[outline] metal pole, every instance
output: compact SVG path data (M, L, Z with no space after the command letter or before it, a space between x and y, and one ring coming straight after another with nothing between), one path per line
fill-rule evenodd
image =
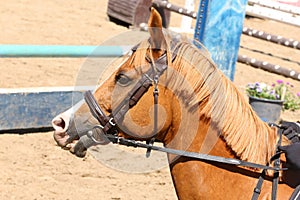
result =
M243 34L257 38L268 41L285 46L298 49L300 50L300 42L295 40L286 38L281 36L275 35L261 31L250 28L244 27L243 30Z
M239 55L238 58L238 62L246 64L256 68L258 68L274 73L288 77L299 81L300 79L300 73L293 70L282 67L278 65L276 65L263 61L257 60L253 58L248 57L244 55Z

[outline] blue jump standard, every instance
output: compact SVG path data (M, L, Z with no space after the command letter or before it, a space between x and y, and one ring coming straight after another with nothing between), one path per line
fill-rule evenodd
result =
M199 41L208 49L211 54L213 60L226 76L233 80L235 71L235 64L237 60L238 52L239 48L240 38L242 31L246 8L247 0L201 0L199 6L195 31L194 38Z

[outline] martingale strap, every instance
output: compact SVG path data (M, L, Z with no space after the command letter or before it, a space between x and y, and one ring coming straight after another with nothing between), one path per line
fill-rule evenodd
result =
M282 140L282 136L283 130L278 125L274 124L270 124L270 126L275 126L278 128L278 132L277 133L279 137L279 139L276 145L276 153L271 157L270 162L274 161L274 168L279 169L280 169L280 156L282 152L279 150L279 146L281 145ZM251 200L257 200L259 197L263 183L266 177L266 170L268 169L263 169L263 170L259 178L256 186L254 189L253 194ZM279 171L281 170L274 170L274 173L272 183L272 200L276 200L277 196L277 192L279 180ZM269 166L269 163L266 165Z
M273 160L274 160L274 167L280 167L280 156L282 152L279 150L279 146L281 146L282 139L282 135L283 131L281 128L278 128L278 132L279 138L276 148L276 152L274 156L270 159ZM279 181L279 171L275 171L273 176L272 189L272 200L276 200L277 196L278 185Z

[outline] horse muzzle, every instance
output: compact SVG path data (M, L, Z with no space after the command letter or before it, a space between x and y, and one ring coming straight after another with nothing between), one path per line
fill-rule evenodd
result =
M68 150L74 154L79 157L84 157L86 154L87 148L93 144L93 141L89 139L84 135L80 138L79 136L74 125L74 120L71 119L66 113L62 113L54 118L52 121L52 125L54 129L54 133L53 135L54 139L59 146L66 150Z

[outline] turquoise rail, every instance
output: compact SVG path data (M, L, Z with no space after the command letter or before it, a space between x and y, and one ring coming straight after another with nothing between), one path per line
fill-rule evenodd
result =
M83 46L77 45L0 45L0 58L9 57L86 57L90 56L97 57L112 57L121 56L125 54L131 48L128 46L91 46L81 45Z

